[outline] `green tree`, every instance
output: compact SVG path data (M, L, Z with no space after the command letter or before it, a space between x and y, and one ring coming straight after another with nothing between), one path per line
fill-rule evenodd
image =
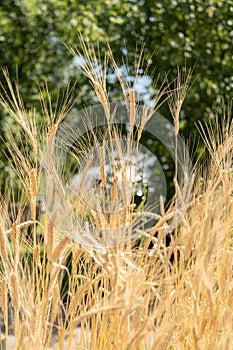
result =
M195 134L195 123L199 120L208 120L222 106L222 98L232 98L233 79L232 74L233 65L232 28L233 0L215 0L162 0L158 1L150 0L88 0L29 0L6 0L1 2L0 9L0 67L7 66L12 78L18 76L21 91L27 107L38 106L38 84L47 80L52 95L56 93L58 82L62 83L60 89L64 89L68 81L78 80L78 99L77 108L94 103L95 99L87 80L83 77L75 66L74 61L64 44L80 47L78 36L79 31L90 44L99 44L101 58L106 50L106 41L109 42L114 55L123 72L122 55L133 72L136 43L141 46L145 41L145 61L150 63L149 75L155 70L155 74L169 72L169 80L174 79L177 73L177 66L194 67L193 79L194 83L186 100L182 111L181 128L184 135L188 137ZM9 126L10 120L1 109L0 116L1 135L5 133L5 125ZM114 79L109 79L109 84L112 90L112 96L117 98L120 88L115 85ZM143 86L145 97L147 91L154 88L153 83L147 79L147 84ZM164 108L163 113L169 118L168 108ZM160 80L164 79L162 74Z

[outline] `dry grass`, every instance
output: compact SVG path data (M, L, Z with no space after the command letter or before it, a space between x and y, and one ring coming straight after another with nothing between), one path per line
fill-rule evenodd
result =
M196 167L194 190L187 211L176 230L169 246L165 246L168 222L176 211L176 202L172 201L169 208L162 208L160 219L152 230L143 232L143 228L138 228L145 237L143 246L133 250L130 242L123 247L95 249L91 246L82 246L67 236L63 236L45 213L40 226L36 225L36 199L40 182L40 157L43 145L42 140L46 140L48 146L47 163L52 182L60 188L61 196L64 195L64 187L52 163L54 136L60 123L65 117L72 105L69 93L65 99L66 105L56 113L51 107L51 101L42 103L47 124L42 138L38 136L32 113L25 110L19 91L14 89L6 72L10 95L6 97L6 90L0 98L2 105L18 123L19 128L23 128L27 142L27 152L21 150L14 141L10 145L15 168L22 183L24 196L30 204L32 216L31 220L24 223L19 216L11 226L7 214L7 194L1 204L0 237L1 262L0 273L0 303L5 325L6 349L8 349L9 303L13 306L13 324L16 344L14 349L93 349L97 350L134 349L231 349L233 345L233 238L232 230L233 214L232 198L233 174L231 167L233 155L233 124L225 117L223 126L217 122L205 133L201 127L209 154L209 161L203 170L198 163ZM106 68L100 77L93 69L93 63L97 60L93 50L89 51L83 42L84 57L88 58L84 71L91 81L97 96L103 105L108 123L110 119L106 86ZM187 77L178 78L176 93L169 100L177 135L179 128L178 117L187 87ZM128 207L127 216L124 210L107 219L102 214L90 216L98 230L99 225L117 226L118 221L134 222L134 210ZM128 89L122 76L119 76L124 97L129 103L129 123L134 125L138 106L132 89ZM143 119L137 122L139 139L141 129L153 114L145 105ZM104 185L106 181L103 150L99 149L101 180ZM114 201L118 195L116 189L117 178L114 178L112 189L108 199ZM37 234L39 228L43 231L44 243L39 244ZM116 131L108 125L107 138L111 138ZM160 93L161 97L172 91L163 87ZM67 294L64 300L64 277L67 281ZM175 173L176 196L183 190L178 187ZM34 239L27 239L29 225ZM154 249L148 250L151 239L154 243ZM68 269L67 260L72 252L72 258ZM127 141L133 138L131 127ZM119 73L111 55L112 64ZM80 223L80 233L85 229ZM113 145L110 141L108 153ZM156 231L158 237L152 237ZM171 264L171 255L175 256Z

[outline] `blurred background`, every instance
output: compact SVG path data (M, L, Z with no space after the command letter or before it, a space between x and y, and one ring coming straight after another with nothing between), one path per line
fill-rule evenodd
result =
M122 71L133 83L135 51L140 55L140 47L145 43L144 55L146 64L149 64L149 69L145 76L143 69L138 73L142 75L135 88L140 94L143 103L151 92L156 92L155 81L159 73L159 83L163 81L167 73L170 81L177 76L177 67L194 68L192 85L182 110L180 124L181 132L191 145L198 140L196 122L201 121L211 121L217 112L222 116L222 111L232 97L233 78L232 74L233 66L233 0L163 0L159 1L151 0L38 0L2 0L0 6L0 67L7 67L12 80L17 80L27 108L34 107L40 109L39 88L47 81L50 94L55 97L59 83L61 90L66 88L68 83L77 80L77 88L78 98L75 108L79 109L96 103L96 98L88 81L76 66L80 62L75 61L65 45L80 48L78 33L80 32L89 44L99 43L99 53L102 58L109 42L117 63ZM1 177L6 177L9 170L3 141L9 129L14 130L14 121L0 108L0 128L2 140L0 141ZM109 68L108 79L112 101L118 101L120 97L120 86L116 84L116 79ZM161 149L161 162L165 169L171 169L168 158ZM167 118L171 119L169 109L165 105L160 112ZM197 155L203 154L204 148L200 140ZM5 81L1 72L1 81L4 87ZM38 124L43 116L38 112Z

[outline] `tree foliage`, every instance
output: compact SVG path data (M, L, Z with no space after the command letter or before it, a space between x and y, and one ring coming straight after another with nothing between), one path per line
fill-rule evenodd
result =
M107 42L109 42L115 58L123 70L122 55L128 66L133 67L134 63L136 45L141 46L145 41L145 60L150 66L148 74L169 72L169 81L176 77L178 66L194 67L193 84L182 111L181 129L186 137L195 132L194 124L199 120L208 120L222 105L222 98L232 98L233 79L232 75L233 61L232 39L233 35L233 0L215 0L162 0L158 1L150 0L102 0L98 1L92 0L29 0L6 0L1 2L0 9L0 66L8 68L11 78L17 77L23 97L27 107L38 105L38 85L46 80L52 95L56 93L58 82L63 89L69 80L78 80L78 90L79 96L77 108L95 102L94 97L86 79L80 76L79 70L75 68L73 59L64 44L79 47L78 32L91 44L99 43L100 57L103 57ZM3 135L5 132L5 126L9 124L9 119L1 109L0 114L0 124ZM143 86L145 94L153 88L153 82L148 77L147 84ZM113 92L113 96L117 96L118 89L110 78L109 84ZM166 108L163 112L168 115ZM164 78L163 73L160 79Z

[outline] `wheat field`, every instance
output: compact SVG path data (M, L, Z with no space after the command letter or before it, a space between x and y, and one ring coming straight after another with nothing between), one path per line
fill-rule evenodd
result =
M11 159L12 168L18 179L20 204L13 221L9 218L9 203L14 207L15 197L10 185L1 196L0 211L0 250L1 254L0 277L0 298L1 316L4 327L2 331L2 349L43 350L50 349L137 350L188 349L233 349L233 207L232 197L233 175L232 161L233 155L233 125L231 121L230 108L208 126L200 124L199 131L202 136L208 156L204 164L200 161L193 165L192 176L182 188L178 184L176 170L174 176L175 196L165 208L161 202L161 214L153 227L144 231L142 227L138 228L145 239L137 246L130 240L122 246L103 247L81 244L69 233L64 234L45 211L41 216L37 215L37 200L40 188L41 174L41 161L46 144L49 169L57 129L70 111L75 100L75 88L69 89L63 97L61 107L53 110L51 100L41 94L43 125L36 124L37 111L26 109L18 87L12 83L6 69L5 76L9 90L2 89L0 99L1 105L15 121L23 139L20 147L10 132L7 145ZM179 70L174 89L164 83L157 98L156 109L167 100L173 117L175 136L179 134L179 116L190 82L190 71L183 74ZM83 53L85 60L81 68L89 79L99 101L105 112L108 127L110 118L108 107L109 97L106 81L107 68L100 74L93 67L98 58L92 48L88 48L83 41ZM121 227L122 221L133 222L135 213L131 207L105 218L101 213L88 212L89 219L97 230L100 224ZM129 123L133 125L138 103L133 91L120 73L110 51L109 59L117 75L121 86L123 99L129 106ZM166 244L167 226L177 214L177 198L187 196L187 187L191 182L192 188L186 209L172 233L169 245ZM137 132L138 141L143 127L152 115L146 107ZM103 155L100 148L100 171L102 184L106 182ZM80 208L74 207L79 217L86 216L84 205L79 199ZM109 127L107 134L110 144L108 151L111 152L111 139L117 131ZM109 201L117 196L114 178ZM50 175L57 185L56 170L51 170ZM25 206L30 208L30 217L24 218ZM129 129L128 138L132 137L133 129ZM80 224L80 233L86 228ZM70 49L75 57L79 53Z

